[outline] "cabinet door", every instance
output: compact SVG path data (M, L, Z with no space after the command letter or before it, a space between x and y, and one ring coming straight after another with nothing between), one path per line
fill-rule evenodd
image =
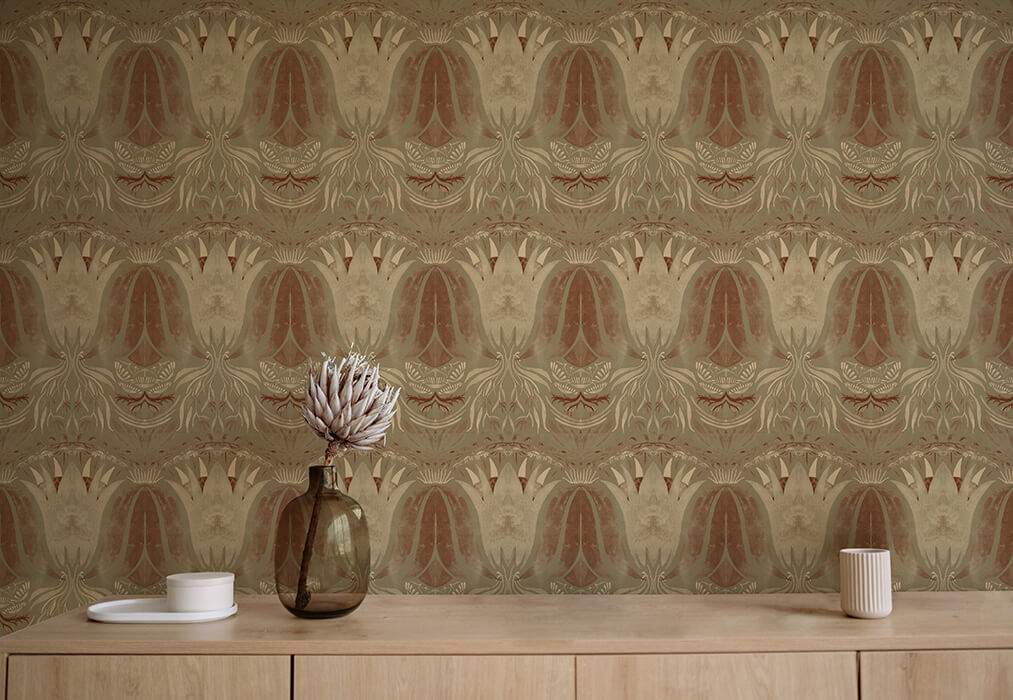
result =
M860 657L862 700L949 700L953 698L973 698L977 700L1009 700L1013 695L1013 650L957 650L952 651L876 652L861 652Z
M574 700L574 656L296 656L294 664L294 700L300 700L441 700L530 700Z
M137 656L90 655L10 655L8 667L8 700L32 700L40 698L60 698L64 700L107 700L113 698L143 698L147 700L176 700L182 698L210 698L232 700L282 700L290 695L290 656L174 656L165 655Z
M858 700L858 677L855 653L688 654L650 655L582 656L577 657L577 695L579 700L613 700L617 698L700 700L767 700L771 698L803 698L814 700Z

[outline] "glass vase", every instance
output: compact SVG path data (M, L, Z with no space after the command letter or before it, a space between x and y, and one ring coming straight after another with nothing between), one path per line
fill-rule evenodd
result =
M338 488L336 469L331 466L314 466L309 468L309 486L306 492L289 502L281 513L275 538L275 581L280 601L293 615L306 618L330 618L348 614L360 605L367 592L370 563L370 546L366 518L360 504Z

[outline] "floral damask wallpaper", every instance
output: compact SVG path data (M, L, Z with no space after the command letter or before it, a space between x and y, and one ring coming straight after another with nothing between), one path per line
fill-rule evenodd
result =
M297 411L306 358L355 348L375 354L405 397L385 449L342 462L346 487L368 512L373 550L373 591L406 593L815 591L836 589L836 549L845 545L886 546L895 551L895 586L907 589L1002 588L1013 583L1013 10L1006 1L774 3L758 0L627 3L586 0L526 3L131 2L43 3L0 4L0 623L4 632L110 593L155 593L168 573L199 568L236 570L241 591L271 592L273 521L323 452Z

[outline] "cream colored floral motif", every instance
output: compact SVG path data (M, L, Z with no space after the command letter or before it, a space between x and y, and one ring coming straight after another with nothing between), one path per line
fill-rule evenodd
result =
M981 206L982 184L979 172L985 167L983 150L961 144L959 131L966 125L965 117L971 105L971 88L973 75L993 41L983 40L987 27L961 17L952 25L943 21L932 23L925 16L920 21L908 26L901 25L902 40L893 42L905 59L913 75L921 122L929 133L930 144L907 150L902 157L902 164L911 169L911 178L905 192L906 203L909 208L924 207L945 215L958 208L972 209Z
M388 331L389 317L395 293L403 276L412 266L408 261L402 262L406 250L404 246L378 238L371 249L364 240L354 245L346 237L341 243L320 247L321 260L313 260L325 281L337 314L338 328L345 345L366 353L379 351Z
M547 193L546 182L549 177L549 158L543 149L521 143L522 131L528 127L542 67L558 41L548 39L552 27L532 25L529 29L527 19L522 19L519 25L507 21L501 27L490 17L485 27L484 22L466 28L469 40L457 42L468 56L476 70L484 114L496 140L493 145L474 149L468 155L467 163L473 182L469 188L470 208L486 206L498 207L511 216L521 204L538 208L545 205Z
M54 584L38 588L33 594L32 603L45 615L57 614L94 600L98 591L85 581L92 568L97 564L108 505L120 486L121 479L114 477L116 464L107 464L101 456L95 457L81 450L72 450L63 454L50 453L29 464L23 484L42 514L48 561L59 580Z
M484 465L480 463L464 469L471 482L461 485L479 514L479 528L486 555L491 564L497 584L493 590L500 593L520 593L526 591L520 581L522 572L530 565L530 557L535 544L537 518L546 500L557 484L557 480L549 479L551 468L537 459L518 456L519 464L507 459L498 462L489 457Z
M245 321L244 316L250 290L259 273L267 263L267 257L261 255L261 247L236 236L226 240L214 240L209 244L199 235L193 239L182 241L173 247L178 262L170 256L167 263L176 273L186 293L190 318L195 337L203 348L209 348L216 344L232 349L240 338Z
M247 100L248 76L259 54L268 43L257 24L240 20L237 15L214 18L209 25L201 16L179 23L175 28L176 36L168 42L179 57L187 73L190 93L198 123L204 131L214 126L227 130L235 129L242 109Z
M208 571L235 571L242 563L248 540L246 534L250 525L250 516L259 492L266 486L266 482L255 480L261 467L247 463L238 456L229 457L225 452L207 452L206 457L199 454L185 456L174 468L178 479L169 482L186 514L190 544L196 570Z
M987 467L969 459L966 467L963 458L958 458L952 467L944 461L936 461L934 468L927 458L910 462L899 470L904 477L894 482L913 514L916 540L922 565L926 568L929 588L936 590L955 590L959 588L958 577L968 564L974 530L971 525L980 503L994 482L985 476Z
M88 138L99 106L101 82L107 65L120 42L113 39L115 27L97 18L85 16L81 19L68 22L66 27L55 17L39 26L30 26L33 40L24 42L41 69L48 111L59 143L52 146L39 146L32 156L32 166L36 173L33 189L35 207L64 207L76 215L84 208L91 206L101 209L110 206L112 158L108 149L92 145Z
M771 525L771 538L785 582L784 590L795 592L811 592L815 590L814 582L819 576L818 572L829 546L828 538L832 512L841 494L850 484L850 480L842 475L842 464L816 457L808 464L797 456L790 456L787 464L784 458L769 459L755 467L761 481L748 481L759 496Z
M696 493L704 482L701 478L694 479L697 469L691 460L669 458L662 463L657 459L648 459L645 467L640 458L632 456L610 467L615 482L606 480L606 485L615 498L623 515L624 523L638 575L643 584L636 592L645 593L671 592L670 584L665 580L665 574L677 566L678 556L684 541L683 530L687 525L686 513Z
M71 238L64 246L57 238L48 244L30 247L34 264L25 264L41 290L45 309L45 317L51 337L57 341L88 347L94 339L102 308L102 301L114 273L123 262L114 247L100 238L87 238L82 246Z
M323 151L322 166L326 172L324 196L326 204L332 208L348 205L363 213L377 201L396 208L400 206L402 190L403 155L396 149L380 146L376 140L376 134L387 115L393 72L413 41L405 37L405 27L395 27L381 17L371 26L364 20L346 17L342 19L343 31L336 26L321 29L325 42L316 42L325 59L336 99L336 105L344 127L349 133L352 143Z

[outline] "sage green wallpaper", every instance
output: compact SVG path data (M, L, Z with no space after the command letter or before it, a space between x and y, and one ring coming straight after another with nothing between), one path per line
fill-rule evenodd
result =
M273 522L324 452L299 415L305 359L355 349L376 354L387 381L405 388L398 418L383 449L338 461L345 487L367 510L373 553L371 591L400 593L747 592L835 590L839 546L885 546L894 551L894 586L905 589L1007 588L1013 584L1013 12L1006 0L924 3L887 0L781 3L752 0L626 3L585 0L528 3L128 2L53 3L0 2L0 625L5 632L108 594L156 593L169 572L198 569L235 570L240 591L270 593Z

